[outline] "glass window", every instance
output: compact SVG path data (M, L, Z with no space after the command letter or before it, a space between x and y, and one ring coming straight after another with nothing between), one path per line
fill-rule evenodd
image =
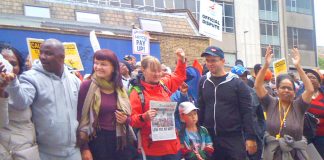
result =
M164 8L165 7L164 4L164 0L155 0L155 7L158 8Z
M300 49L303 50L309 50L313 51L315 47L314 46L314 31L312 30L302 29L298 28L288 27L287 30L288 48L290 49L296 46Z
M92 13L80 12L76 12L76 20L81 22L94 23L100 23L100 15L98 14Z
M265 10L265 5L264 0L259 0L259 9L261 10Z
M294 7L292 8L296 7L296 0L292 0L291 3L291 7Z
M126 7L130 8L131 6L131 1L133 0L121 0L121 7Z
M298 39L299 37L298 41L299 45L298 48L302 49L303 50L314 50L314 32L312 30L302 29L298 29Z
M289 6L291 6L291 0L286 0L286 4L287 8Z
M277 22L267 21L261 21L260 24L260 31L261 35L277 36L279 36L279 29L278 25L279 26Z
M280 47L280 46L273 45L272 47L274 55L274 60L279 59L281 58ZM261 51L262 57L265 57L266 49L268 46L269 45L261 45Z
M154 0L145 0L145 6L154 6L153 1Z
M233 33L234 32L234 28L226 27L225 30L225 32Z
M120 1L118 0L111 0L110 3L110 5L115 6L120 6Z
M219 2L217 3L223 6L223 31L226 32L233 33L234 31L234 11L233 11L234 9L233 4L229 3Z
M260 31L261 35L266 35L266 25L264 23L260 23Z
M261 10L272 11L277 12L278 10L278 0L259 0L259 9Z
M312 14L312 1L310 0L286 0L287 10L287 11L300 13L305 14Z
M195 0L186 0L186 8L190 10L192 12L196 12L196 4Z
M36 17L44 18L48 18L52 17L50 15L50 9L48 7L44 7L30 6L24 6L24 12L25 16Z
M262 57L265 57L266 49L266 47L265 46L261 46L261 49Z
M279 29L278 24L273 24L273 36L279 36Z
M271 0L265 0L266 8L267 11L271 11Z
M273 11L277 12L278 10L278 1L276 0L272 0L272 11Z
M156 20L144 19L139 19L140 21L141 29L144 30L148 31L163 32L163 28L161 22Z
M234 27L234 18L229 17L225 17L225 21L226 27Z
M165 8L170 9L174 9L174 5L173 0L165 0Z
M225 16L233 16L233 6L228 4L225 4L224 7L225 12Z
M178 9L184 9L185 8L184 1L185 0L174 0L175 8Z
M197 0L197 4L196 2L197 6L197 9L198 15L199 17L200 7L200 1L198 2Z
M142 0L134 0L134 5L137 6L143 6L144 5L144 1Z
M131 1L133 0L121 0L121 3L130 4L131 4Z
M272 25L270 24L266 24L266 33L267 31L266 35L272 35Z

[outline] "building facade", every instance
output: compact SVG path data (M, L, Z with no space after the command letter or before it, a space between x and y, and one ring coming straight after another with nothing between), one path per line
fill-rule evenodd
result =
M227 65L234 65L235 59L241 59L247 67L251 68L257 63L262 63L266 47L269 45L273 46L275 56L274 59L286 58L291 65L289 54L291 49L295 46L299 48L303 59L302 64L310 67L317 66L317 56L314 15L314 0L210 0L216 2L223 6L223 41L218 41L211 39L208 40L198 33L198 22L200 10L200 0L13 0L4 0L0 2L1 6L1 14L9 15L11 14L32 17L37 17L43 20L48 18L56 20L43 22L42 27L51 27L64 28L64 24L70 24L68 29L85 28L95 28L99 29L108 28L112 32L126 35L130 35L131 24L147 30L152 31L152 35L159 41L159 38L164 40L161 44L161 60L165 63L170 63L169 65L173 66L169 61L170 51L175 47L179 47L183 44L191 50L189 52L192 56L190 60L197 58L202 60L199 56L204 47L210 45L216 45L223 49L226 55ZM2 17L1 23L18 25L7 17ZM180 44L175 46L165 37L175 37ZM185 12L190 10L190 14ZM44 14L36 14L40 12Z

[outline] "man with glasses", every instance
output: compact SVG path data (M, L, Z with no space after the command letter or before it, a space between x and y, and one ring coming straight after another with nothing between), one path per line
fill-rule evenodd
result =
M206 75L202 77L199 83L199 92L198 105L200 110L199 117L200 124L207 128L212 138L215 150L213 159L223 160L227 159L240 160L247 158L247 151L249 154L253 154L257 151L256 136L253 127L251 97L247 85L234 74L225 72L224 67L225 62L224 53L220 48L214 46L210 46L200 55L205 58L207 67L209 71Z

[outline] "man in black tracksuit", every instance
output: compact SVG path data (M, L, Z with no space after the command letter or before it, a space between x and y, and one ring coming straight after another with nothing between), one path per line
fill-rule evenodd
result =
M199 85L199 92L198 105L200 110L199 119L200 124L207 128L212 138L215 150L214 155L214 159L221 160L239 160L246 159L247 153L252 154L256 152L257 148L255 132L253 128L252 108L251 103L251 97L247 85L234 74L225 72L224 67L225 62L224 53L219 47L209 46L201 56L206 58L206 65L209 71L206 75L201 78Z

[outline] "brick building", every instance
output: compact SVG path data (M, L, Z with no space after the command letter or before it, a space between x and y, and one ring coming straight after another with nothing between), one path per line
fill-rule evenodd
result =
M159 55L155 55L164 63L169 66L174 67L176 58L173 52L179 47L183 48L188 56L189 64L191 64L195 58L201 59L200 54L209 44L209 39L200 35L197 28L197 24L191 13L187 10L172 10L173 13L153 12L145 12L129 8L122 8L110 6L103 6L88 4L59 1L25 0L4 0L0 2L0 28L5 29L43 31L49 33L57 33L77 35L81 35L86 36L92 30L96 30L98 38L112 38L131 41L131 28L136 27L140 28L147 27L152 27L150 34L152 41L159 44ZM114 50L118 55L120 59L125 55L130 53L118 53L118 49ZM84 60L83 52L79 50L83 61L91 61L90 58ZM7 42L4 36L0 41ZM12 41L13 46L19 45ZM124 47L132 48L130 44ZM157 29L162 29L162 33L160 30L153 31ZM0 33L6 31L0 30ZM40 37L32 37L35 38L42 38ZM21 45L28 45L26 44L18 44ZM27 54L25 50L24 54Z

